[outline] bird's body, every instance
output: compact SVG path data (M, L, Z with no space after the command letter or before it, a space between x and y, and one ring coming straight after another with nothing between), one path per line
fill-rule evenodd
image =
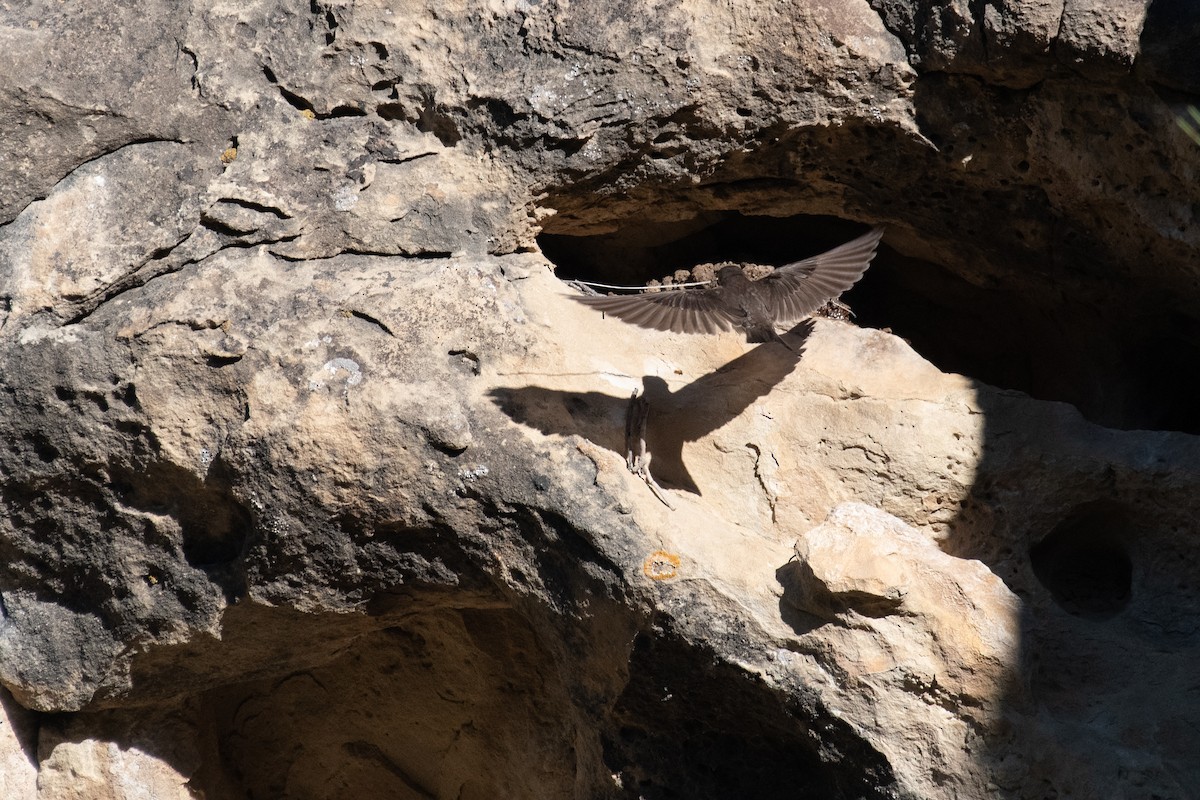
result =
M737 266L724 266L717 273L718 288L723 305L730 311L734 326L744 331L748 342L758 343L781 339L775 329L775 322L764 293L756 290L755 281L750 280L743 269Z
M788 347L776 331L776 325L793 323L805 318L848 289L861 277L871 262L883 232L880 226L859 238L819 255L778 268L760 280L750 280L740 266L722 266L716 274L717 286L694 290L678 290L620 296L573 296L577 301L610 314L626 322L643 327L685 333L715 333L736 329L744 331L748 342L778 341Z

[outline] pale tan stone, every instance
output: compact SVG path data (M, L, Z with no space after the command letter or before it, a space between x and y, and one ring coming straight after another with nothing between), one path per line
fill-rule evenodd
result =
M36 761L36 725L31 714L25 709L16 704L7 690L0 688L0 796L8 800L36 800L38 769Z
M202 800L202 795L192 792L187 785L188 779L170 764L154 755L132 747L126 748L110 741L86 739L80 742L60 742L40 764L37 781L37 800Z
M1080 0L712 2L551 2L95 3L6 3L0 33L0 569L0 678L31 714L6 706L21 756L2 762L12 794L27 790L35 727L45 796L374 797L922 797L1186 797L1200 782L1195 691L1200 442L1173 429L1195 423L1197 145L1177 125L1196 89L1186 36L1165 2ZM591 278L733 258L800 259L853 225L888 225L860 313L909 336L817 320L799 358L777 346L639 331L570 303L553 268ZM634 388L650 396L650 467L673 511L625 468L624 416ZM980 379L944 374L921 353Z

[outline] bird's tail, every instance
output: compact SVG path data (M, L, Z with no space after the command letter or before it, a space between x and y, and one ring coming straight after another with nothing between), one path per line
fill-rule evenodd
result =
M746 334L748 343L764 343L773 341L781 344L790 351L795 352L795 349L784 340L777 332L773 326L763 326L748 329Z

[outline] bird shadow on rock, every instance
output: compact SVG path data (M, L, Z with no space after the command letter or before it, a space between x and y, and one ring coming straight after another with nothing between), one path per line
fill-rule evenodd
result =
M698 494L702 494L683 461L683 445L697 440L727 424L793 372L802 357L806 340L813 330L812 320L804 320L784 335L794 352L772 342L763 344L673 392L662 377L643 375L643 396L650 406L645 435L647 451L652 455L650 471L658 483ZM495 389L489 393L494 403L514 421L548 434L578 435L623 457L626 453L625 416L632 398L596 392L572 392L533 386Z

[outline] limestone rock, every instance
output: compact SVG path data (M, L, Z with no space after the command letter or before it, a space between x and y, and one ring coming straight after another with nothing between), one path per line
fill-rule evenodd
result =
M1187 366L1200 355L1196 145L1177 124L1196 92L1196 15L1179 2L1054 0L643 4L350 2L15 4L0 14L0 376L0 679L7 722L0 727L5 796L308 797L1183 797L1200 781L1193 688L1200 598L1194 520L1200 517L1200 389ZM625 284L725 260L778 266L821 251L876 223L889 226L881 254L848 301L859 325L818 318L788 334L804 351L635 330L567 300L565 277ZM674 511L625 468L624 413L634 389L648 399L650 468Z
M38 732L35 715L15 703L7 691L0 689L0 794L12 800L36 800L38 769L36 753Z
M189 779L199 766L199 756L195 744L195 732L177 720L155 720L142 716L136 720L136 730L124 729L105 720L71 721L62 726L46 725L40 733L37 798L50 797L66 800L122 800L135 797L149 797L167 800L194 800L203 796L188 786Z
M1018 701L1013 666L1020 662L1022 602L983 563L958 559L941 552L932 538L871 507L850 503L838 506L823 524L805 533L797 544L797 560L780 569L784 601L797 611L796 624L808 614L838 623L814 628L799 639L829 673L839 675L836 703L844 717L860 721L880 748L891 751L891 761L915 796L939 796L951 783L962 793L997 780L985 770L969 776L962 774L960 763L943 755L967 749L980 730L1002 737L1007 709Z

